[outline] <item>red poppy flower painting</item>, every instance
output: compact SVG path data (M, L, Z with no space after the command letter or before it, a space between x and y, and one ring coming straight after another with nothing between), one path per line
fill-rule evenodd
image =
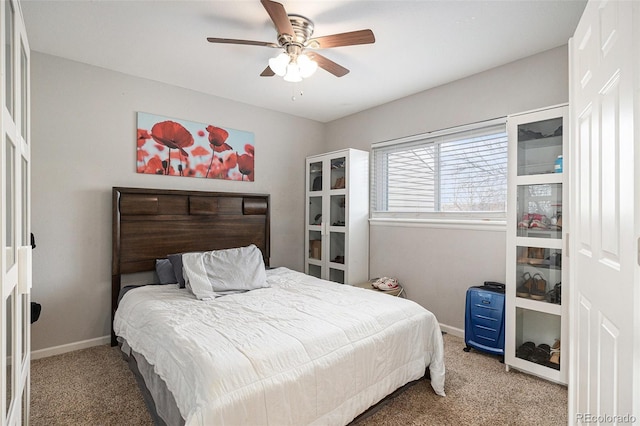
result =
M139 112L137 116L137 173L177 176L198 177L212 179L254 181L254 159L255 153L253 133L249 132L221 127L213 123L200 123L170 118Z

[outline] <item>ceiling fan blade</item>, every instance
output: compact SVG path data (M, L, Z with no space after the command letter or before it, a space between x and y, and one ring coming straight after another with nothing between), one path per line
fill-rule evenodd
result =
M294 31L286 11L283 5L277 2L269 0L261 0L262 5L266 10L270 17L276 27L278 34L285 34L289 35L293 38L295 35Z
M222 38L208 37L207 40L212 43L238 44L243 45L250 45L270 47L277 48L281 46L271 42L266 42L247 40L234 39Z
M314 38L307 42L307 47L322 49L327 48L365 44L370 44L375 42L375 37L371 29L364 29L366 30L361 30L337 34Z
M262 72L260 75L262 77L270 77L275 75L275 73L268 65Z
M324 69L337 77L341 77L349 73L349 70L336 63L325 57L315 52L310 52L306 54L319 65L318 66Z

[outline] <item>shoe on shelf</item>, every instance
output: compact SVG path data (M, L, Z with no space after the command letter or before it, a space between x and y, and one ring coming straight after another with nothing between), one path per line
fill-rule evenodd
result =
M535 273L532 278L533 282L531 289L531 298L535 300L545 300L547 292L547 283L545 279L539 273Z
M528 256L530 260L533 259L538 259L541 261L543 261L545 257L545 249L541 247L529 247L528 250Z
M550 303L559 304L561 304L561 283L556 283L558 284L555 284L554 288L547 292L546 297L546 301Z
M548 226L541 220L540 220L535 219L531 221L529 228L532 229L548 229Z
M527 272L525 272L522 277L523 280L521 285L516 289L516 293L517 297L522 297L526 298L530 297L534 281L530 274Z
M551 354L548 362L548 366L555 369L559 370L560 368L560 341L561 340L557 339L554 344L551 348L550 350L550 354Z
M530 356L529 356L528 360L535 363L543 365L547 365L549 361L551 354L550 356L551 347L547 344L540 344L535 348Z
M519 228L528 228L530 224L530 219L529 214L527 214L525 213L522 218L518 225Z
M530 341L528 341L519 346L516 351L516 357L523 359L529 359L536 347L535 343Z

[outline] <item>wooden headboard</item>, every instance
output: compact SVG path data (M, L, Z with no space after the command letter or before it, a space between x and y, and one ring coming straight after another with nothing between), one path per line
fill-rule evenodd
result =
M270 243L269 195L172 190L167 190L113 187L112 195L112 325L120 291L122 274L155 270L155 259L164 258L169 254L196 251L205 251L238 247L254 244L262 251L265 265L269 265ZM112 329L112 346L116 343Z

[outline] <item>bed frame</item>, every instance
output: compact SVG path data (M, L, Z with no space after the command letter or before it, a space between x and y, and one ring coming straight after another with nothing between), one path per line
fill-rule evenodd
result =
M165 258L168 254L196 251L205 251L238 247L254 244L261 250L265 264L269 267L270 249L270 235L269 194L227 193L114 187L112 191L112 298L111 343L114 347L117 343L113 329L113 321L118 302L122 275L155 270L155 259Z

